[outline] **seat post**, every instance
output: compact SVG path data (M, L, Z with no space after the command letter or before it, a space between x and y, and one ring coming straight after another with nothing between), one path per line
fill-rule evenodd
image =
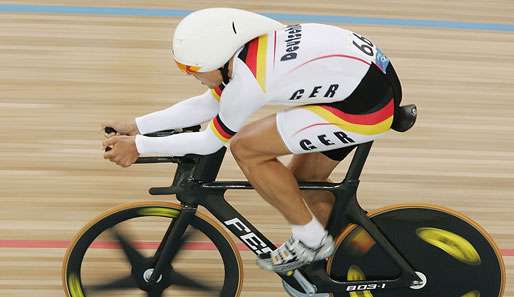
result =
M371 141L366 143L360 144L357 147L350 165L345 178L345 181L354 181L359 180L360 175L362 171L366 160L371 148L373 141Z

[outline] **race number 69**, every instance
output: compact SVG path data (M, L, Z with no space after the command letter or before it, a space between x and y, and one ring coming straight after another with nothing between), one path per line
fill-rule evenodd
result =
M361 36L355 33L352 34L362 42L357 43L354 39L353 43L356 47L364 53L369 56L375 56L373 48L374 46L372 42L363 36Z

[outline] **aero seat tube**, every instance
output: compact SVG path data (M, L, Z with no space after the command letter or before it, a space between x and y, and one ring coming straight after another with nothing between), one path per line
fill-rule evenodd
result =
M360 144L357 147L350 165L345 178L346 181L358 181L371 148L373 141L371 141L366 143Z

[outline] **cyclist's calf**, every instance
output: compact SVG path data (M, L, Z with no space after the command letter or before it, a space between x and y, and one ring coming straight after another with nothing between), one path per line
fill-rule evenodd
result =
M329 177L332 172L339 162L330 159L321 153L309 153L311 154L295 155L289 163L288 167L299 182L330 182ZM335 198L329 191L302 191L303 196L305 201L312 212L323 226L327 224Z

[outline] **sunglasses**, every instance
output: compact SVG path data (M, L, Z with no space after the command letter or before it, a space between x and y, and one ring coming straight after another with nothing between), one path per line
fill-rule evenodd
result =
M200 67L196 66L189 66L184 64L178 63L180 62L175 61L179 69L183 72L189 74L199 72L197 71L201 68Z

